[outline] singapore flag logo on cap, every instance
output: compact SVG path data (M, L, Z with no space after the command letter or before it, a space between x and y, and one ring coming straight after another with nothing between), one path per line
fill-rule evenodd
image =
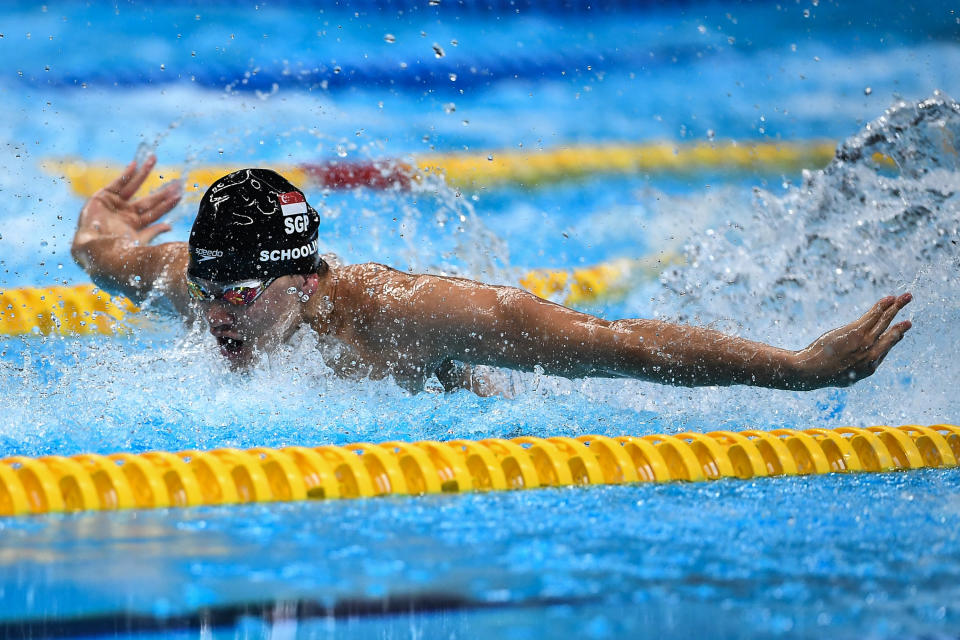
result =
M288 192L279 194L279 200L281 205L282 215L287 216L307 213L307 205L304 196L298 192Z

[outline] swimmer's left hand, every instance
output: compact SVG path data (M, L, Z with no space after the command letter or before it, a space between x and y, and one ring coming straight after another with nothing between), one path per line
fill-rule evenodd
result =
M913 299L909 292L897 297L891 296L881 299L861 318L845 326L833 330L823 335L806 348L794 354L797 379L794 388L807 390L830 386L845 387L871 375L891 350L912 326L909 320L890 325L896 314Z

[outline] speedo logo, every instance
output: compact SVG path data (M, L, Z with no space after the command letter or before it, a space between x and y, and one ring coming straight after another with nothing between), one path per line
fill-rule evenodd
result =
M198 260L199 262L215 259L223 256L223 252L219 250L212 250L206 249L198 248L195 250L199 257Z
M302 246L290 249L261 250L259 256L259 261L263 262L272 261L281 261L285 260L296 259L314 254L317 250L318 246L318 240L315 240L310 243Z

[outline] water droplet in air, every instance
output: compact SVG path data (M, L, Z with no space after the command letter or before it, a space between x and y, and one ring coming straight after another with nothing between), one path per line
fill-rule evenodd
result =
M432 47L436 58L441 58L445 56L445 52L439 44L434 43Z
M487 157L487 160L492 162L494 160L494 156L491 154L490 153Z
M707 132L707 136L709 140L713 140L715 137L715 131L712 129L708 129Z
M804 9L803 13L803 17L805 18L809 18L811 14L809 9Z
M459 43L457 39L454 39L450 41L451 46L457 47Z
M340 66L335 66L333 69L334 74L339 74L341 71L342 70Z
M868 96L872 94L872 88L868 86L864 88L864 95L866 95Z
M455 103L449 102L451 103L444 103L443 108L444 112L448 114L452 113L456 111L456 107Z
M389 44L395 43L396 39L394 35L390 33L388 33L384 35L384 41L387 43L391 43Z
M161 64L160 67L161 70L165 70L165 64Z
M428 0L428 4L431 6L439 6L441 2L439 1L441 0Z
M455 82L457 79L457 74L453 73L449 73L449 78L451 82Z

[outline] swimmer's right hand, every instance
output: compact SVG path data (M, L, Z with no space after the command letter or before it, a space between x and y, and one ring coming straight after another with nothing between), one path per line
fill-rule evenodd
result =
M170 230L171 226L165 223L154 224L161 217L173 208L182 197L182 185L175 180L154 193L137 200L130 200L147 178L156 163L156 157L152 155L139 167L136 161L131 162L120 176L107 186L95 193L85 205L80 213L77 230L74 239L74 256L80 258L77 254L78 247L90 241L106 238L124 240L134 245L147 245L158 235Z

